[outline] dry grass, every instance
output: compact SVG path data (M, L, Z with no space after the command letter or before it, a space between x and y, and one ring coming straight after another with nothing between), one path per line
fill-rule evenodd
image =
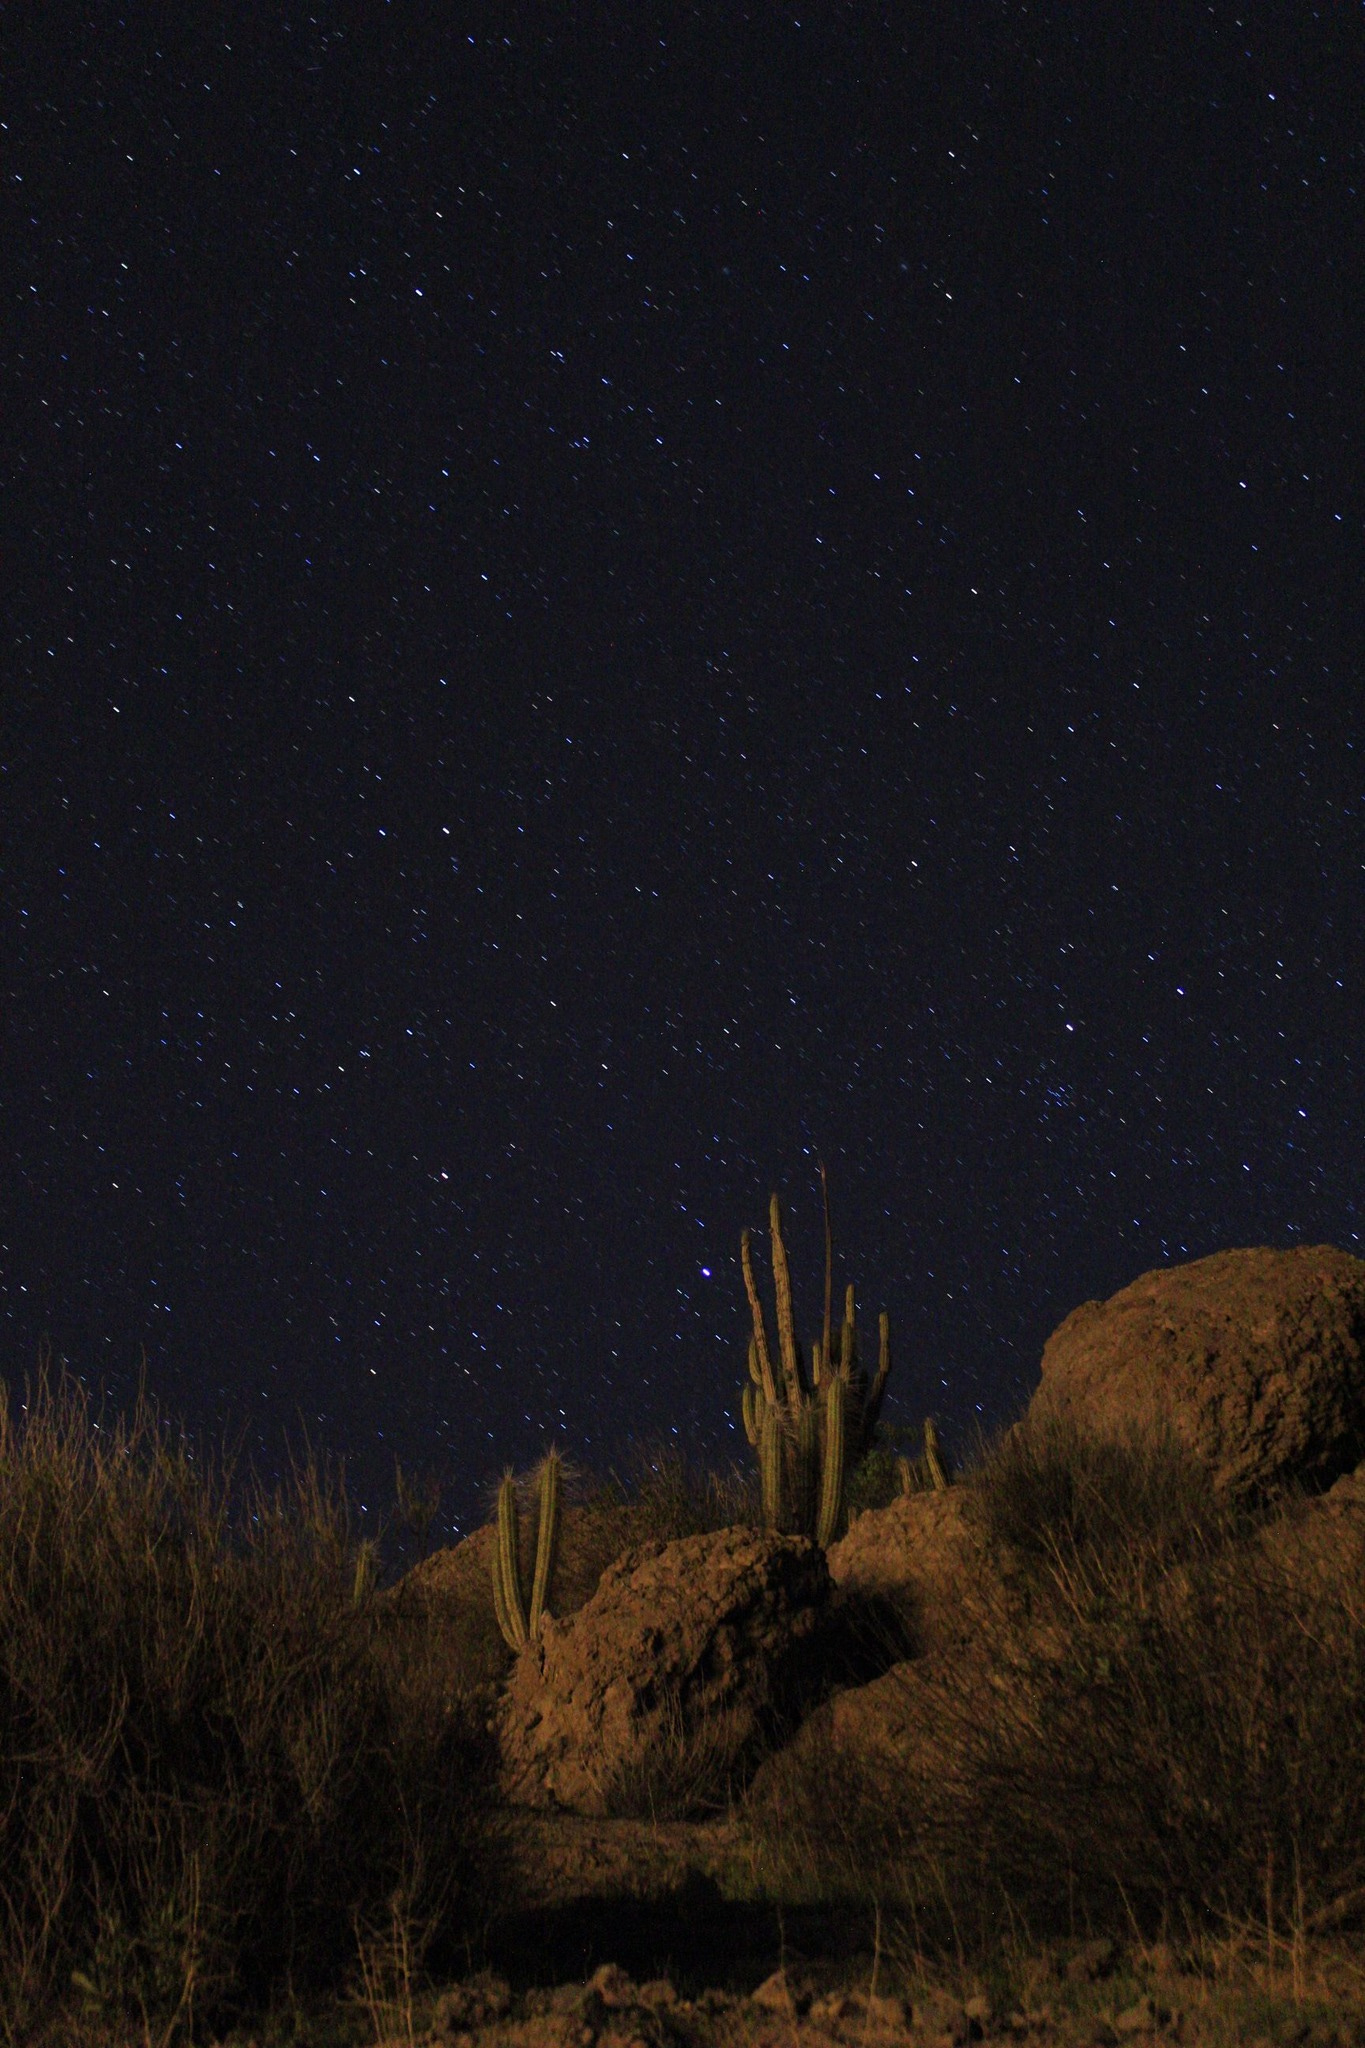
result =
M27 2041L54 2002L73 1994L93 2022L136 2027L149 2042L334 1981L355 1959L356 1928L401 1891L433 1944L453 1942L477 1908L488 1840L486 1734L461 1698L411 1686L385 1647L339 1488L309 1464L278 1490L232 1484L163 1428L144 1401L128 1422L103 1426L73 1382L39 1377L17 1421L0 1405L0 2033Z
M920 1734L898 1757L794 1753L789 1771L773 1775L752 1821L773 1869L819 1890L891 1904L927 1950L983 1952L1002 1943L1083 1932L1225 1940L1253 1927L1272 1945L1299 1942L1365 1904L1365 1555L1360 1543L1331 1576L1298 1573L1243 1515L1220 1505L1170 1443L1099 1444L1074 1431L1017 1429L969 1475L970 1503L1007 1571L1008 1600L982 1604L972 1651L910 1669L905 1683Z
M606 1790L606 1809L611 1816L660 1822L711 1818L729 1811L753 1765L755 1744L751 1722L729 1713L714 1712L688 1718L676 1693L664 1698L659 1733L646 1752L619 1770Z
M720 1473L695 1464L669 1439L639 1447L620 1475L613 1471L606 1480L588 1488L584 1509L608 1517L623 1510L630 1514L631 1541L663 1541L715 1531L739 1524L762 1525L761 1503L756 1476L733 1466Z
M17 1422L0 1412L0 2037L31 2042L60 2010L71 2040L168 2042L350 1989L350 2023L406 2038L431 1975L467 1966L482 1916L512 1903L497 1857L486 1696L507 1668L479 1538L376 1594L339 1485L306 1465L281 1490L237 1483L169 1433L144 1403L124 1425L102 1426L73 1384L39 1379ZM1129 1957L1178 1956L1211 2013L1313 2008L1339 1931L1365 1919L1365 1546L1346 1519L1331 1570L1306 1569L1280 1524L1221 1505L1171 1442L1105 1443L1059 1427L1015 1429L962 1480L964 1501L1001 1569L995 1591L965 1616L967 1648L905 1664L911 1733L895 1756L799 1742L764 1769L765 1794L747 1808L758 1892L876 1915L902 1976L1009 1979L1024 2004L1046 1944L1113 1934ZM753 1490L740 1475L699 1473L668 1447L600 1486L581 1481L566 1510L558 1612L573 1612L624 1547L756 1519ZM642 1766L613 1789L613 1808L657 1820L727 1810L754 1759L724 1722L690 1727L678 1711ZM844 1682L905 1653L895 1612L849 1610Z

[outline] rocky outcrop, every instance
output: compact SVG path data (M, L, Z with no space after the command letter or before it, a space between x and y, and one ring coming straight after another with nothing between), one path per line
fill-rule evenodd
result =
M1339 1479L1324 1495L1291 1502L1286 1512L1257 1533L1261 1550L1298 1593L1339 1595L1345 1589L1353 1598L1365 1580L1365 1469L1365 1465Z
M919 1652L931 1654L960 1644L978 1625L978 1616L967 1612L995 1589L998 1575L980 1530L967 1511L965 1488L906 1493L884 1508L865 1510L828 1554L831 1579L842 1594L889 1598L901 1610Z
M821 1638L830 1608L830 1582L825 1556L811 1541L748 1528L732 1529L635 1547L607 1568L593 1597L568 1621L545 1620L540 1638L527 1644L514 1665L498 1714L505 1794L515 1803L603 1815L649 1795L651 1776L714 1764L737 1768L795 1715L818 1677Z
M1365 1262L1331 1246L1285 1250L1257 1248L1226 1251L1180 1266L1148 1272L1106 1301L1083 1303L1057 1328L1043 1352L1041 1384L1029 1409L1030 1417L1067 1417L1106 1434L1166 1428L1209 1468L1216 1488L1234 1494L1267 1494L1295 1483L1319 1491L1357 1464L1365 1452Z

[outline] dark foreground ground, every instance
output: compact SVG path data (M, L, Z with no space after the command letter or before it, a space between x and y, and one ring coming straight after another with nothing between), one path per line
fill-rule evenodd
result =
M462 1982L428 1986L405 1974L401 1955L373 1955L368 1984L330 2011L281 2018L269 2032L235 2035L222 2048L273 2048L287 2040L308 2048L559 2048L828 2048L909 2043L955 2048L974 2041L1026 2041L1066 2048L1142 2048L1142 2043L1257 2044L1257 2048L1365 2048L1365 1943L1345 1938L1314 1946L1245 1929L1238 1938L1184 1953L1166 1945L1077 1939L930 1968L915 1952L913 1929L830 1907L781 1907L751 1894L756 1878L739 1830L730 1823L650 1823L520 1815L513 1824L510 1845L526 1901L516 1915L491 1925Z

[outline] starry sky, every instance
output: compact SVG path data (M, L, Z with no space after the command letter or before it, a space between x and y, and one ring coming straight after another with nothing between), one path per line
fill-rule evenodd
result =
M839 1280L893 1320L892 1427L936 1411L950 1446L1019 1409L1056 1322L1152 1266L1246 1243L1364 1245L1365 691L1362 687L1362 23L1358 8L784 7L299 5L7 10L0 32L4 241L0 448L5 483L0 762L0 1371L17 1386L43 1341L118 1404L145 1374L167 1410L270 1461L299 1436L348 1459L368 1502L391 1492L393 1457L441 1479L445 1527L468 1527L489 1476L557 1440L598 1469L657 1436L722 1463L745 1452L737 1414L747 1324L737 1242L783 1189L801 1319L815 1326L822 1283L817 1161L828 1163Z

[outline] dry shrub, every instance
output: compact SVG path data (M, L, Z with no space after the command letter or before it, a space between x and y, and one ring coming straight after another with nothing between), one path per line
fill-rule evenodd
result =
M611 1526L613 1516L625 1511L630 1542L663 1541L715 1531L740 1524L761 1525L761 1507L755 1481L735 1466L721 1473L695 1465L675 1443L667 1440L639 1447L623 1475L615 1473L589 1490L584 1504L586 1513L602 1515Z
M1057 1564L1069 1559L1108 1560L1123 1554L1161 1572L1186 1554L1217 1543L1246 1521L1241 1512L1212 1492L1206 1469L1168 1432L1136 1431L1118 1435L1096 1434L1069 1417L1018 1422L985 1449L968 1476L967 1509L995 1548L1012 1556L1024 1570L1047 1581Z
M380 1655L375 1612L340 1486L307 1463L280 1489L233 1485L163 1427L144 1400L125 1423L97 1421L78 1385L42 1374L16 1422L0 1402L0 2027L11 2040L30 2037L42 2010L73 1987L92 2016L168 2035L203 2018L256 2009L287 1985L293 1993L334 1983L355 1958L355 1927L400 1891L433 1941L452 1940L476 1905L488 1845L486 1735L459 1697L434 1698Z
M614 1817L646 1819L654 1822L709 1818L727 1811L752 1766L755 1738L750 1718L719 1710L688 1717L675 1690L663 1698L661 1726L646 1750L619 1767L605 1794L606 1811Z
M770 1772L754 1827L771 1858L820 1887L899 1906L926 1943L989 1945L1003 1933L1133 1932L1326 1925L1365 1881L1365 1550L1358 1535L1330 1573L1296 1570L1292 1549L1266 1542L1248 1517L1217 1501L1171 1442L1098 1442L1075 1429L1020 1426L971 1474L972 1508L994 1539L1010 1598L981 1604L968 1652L904 1667L904 1706L919 1735L896 1752L793 1754L789 1767Z

